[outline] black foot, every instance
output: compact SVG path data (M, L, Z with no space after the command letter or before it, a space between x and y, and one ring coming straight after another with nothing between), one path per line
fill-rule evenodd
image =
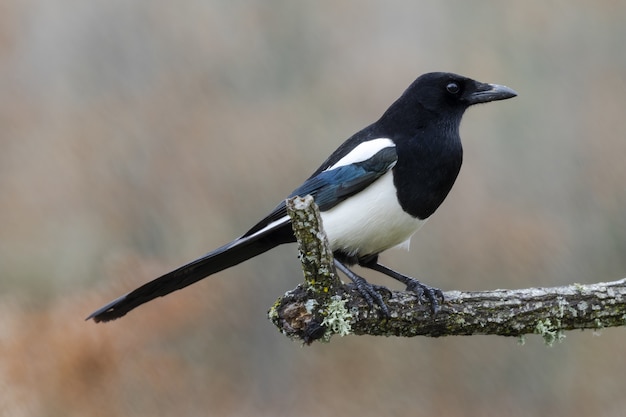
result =
M369 259L364 259L361 263L362 266L378 271L405 284L407 289L405 290L415 292L418 296L420 301L422 300L426 300L430 302L433 315L436 315L440 309L440 301L444 302L443 292L439 289L423 284L414 278L404 275L378 263L377 256Z
M390 290L383 286L375 285L371 284L361 277L355 274L351 279L354 283L356 288L364 299L370 308L373 310L374 304L378 305L383 313L386 317L390 316L389 310L380 292L385 292L390 294Z
M383 313L386 317L390 316L389 310L382 297L381 292L391 293L390 290L383 286L375 285L371 284L361 277L350 270L347 266L335 259L334 262L336 267L344 273L349 278L354 282L355 286L370 308L373 309L374 304L378 305Z
M444 300L443 292L440 289L428 286L413 278L406 277L406 281L405 282L407 291L411 291L416 293L420 300L429 300L433 314L437 314L440 309L440 299L442 303Z

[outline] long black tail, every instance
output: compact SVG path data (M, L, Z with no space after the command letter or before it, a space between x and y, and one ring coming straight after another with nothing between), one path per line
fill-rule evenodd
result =
M96 322L104 322L120 318L135 308L158 297L164 296L172 292L183 288L213 274L233 266L269 250L283 243L294 241L289 222L271 233L240 238L162 276L151 281L111 302L89 315L86 320L92 319Z

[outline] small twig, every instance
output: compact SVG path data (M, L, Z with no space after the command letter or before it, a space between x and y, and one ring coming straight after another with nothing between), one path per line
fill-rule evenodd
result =
M288 201L289 212L300 247L302 264L306 281L277 301L270 311L270 318L285 335L309 343L321 337L328 341L332 334L361 334L408 337L420 335L435 337L454 335L472 335L487 334L519 337L526 334L541 334L548 345L563 338L565 330L582 329L596 329L626 325L626 279L610 282L584 285L578 284L561 287L474 292L444 291L444 302L434 318L429 304L420 302L415 293L395 291L383 295L390 312L389 318L383 316L378 308L372 310L351 284L341 284L334 271L332 254L322 227L318 210L310 197L303 199L296 198Z
M316 339L323 338L329 339L332 334L333 327L340 333L347 333L337 329L328 322L329 312L332 316L334 306L341 302L338 296L343 285L336 274L333 263L333 255L322 227L322 221L315 203L311 195L303 198L297 197L286 200L287 212L291 218L294 232L298 242L299 254L305 278L305 282L296 289L303 297L300 303L286 304L289 293L283 298L278 300L270 310L269 315L272 321L288 336L302 340L306 343L310 343Z

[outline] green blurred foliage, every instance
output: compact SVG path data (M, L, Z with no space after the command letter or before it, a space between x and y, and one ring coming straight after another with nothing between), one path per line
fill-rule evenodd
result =
M564 342L548 349L534 336L522 347L514 340L492 337L402 340L366 337L335 339L331 344L300 348L276 332L264 314L273 301L302 278L294 246L281 248L178 293L145 306L120 321L105 325L81 322L84 316L108 300L239 235L303 180L344 139L379 116L419 73L436 70L454 71L484 81L506 84L520 92L517 99L470 109L462 127L466 159L457 184L440 210L413 239L411 251L383 254L384 262L444 289L546 286L620 279L626 270L626 28L626 3L613 1L441 2L372 1L320 2L187 1L183 2L7 0L0 4L0 251L0 414L18 416L196 416L444 415L451 416L624 415L623 376L626 372L621 329L569 334Z

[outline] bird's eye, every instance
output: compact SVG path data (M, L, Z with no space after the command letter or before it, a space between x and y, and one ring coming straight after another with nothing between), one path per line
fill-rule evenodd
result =
M450 94L457 94L460 90L460 85L455 82L451 82L447 84L446 89Z

